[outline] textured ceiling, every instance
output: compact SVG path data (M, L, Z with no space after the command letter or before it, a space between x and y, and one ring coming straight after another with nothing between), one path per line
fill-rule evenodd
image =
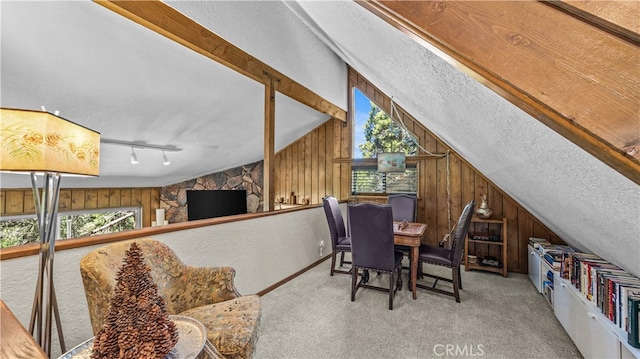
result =
M171 165L164 167L160 151L144 149L136 150L140 164L130 164L131 148L102 144L100 178L64 178L63 187L163 186L263 159L264 86L131 21L93 2L0 2L2 34L1 107L39 110L44 105L49 112L60 111L60 116L100 132L103 139L179 147L181 152L167 152ZM268 10L259 2L252 8L240 3L241 10L224 2L190 2L177 4L184 10L205 17L197 21L217 23L216 16L228 19L219 30L225 34L234 34L240 27L254 30L233 40L253 39L259 46L247 46L246 51L346 109L346 66L281 3L273 3ZM329 117L277 93L276 102L275 150L283 148L325 121ZM28 176L2 174L2 187L29 187ZM296 32L278 42L268 41L276 34L287 34L292 27ZM264 26L251 25L256 15L263 19ZM319 72L306 71L310 67ZM245 9L249 16L241 15ZM298 42L287 40L294 37Z
M290 7L304 19L347 62L449 145L465 159L567 242L577 248L592 251L640 276L640 187L463 73L428 50L353 2L336 2L329 5L324 2L297 2Z
M577 248L590 250L640 276L640 187L568 141L353 2L340 1L262 2L241 2L198 1L168 3L247 52L338 105L346 109L346 63L355 68L558 235ZM91 2L0 3L2 14L2 107L60 110L62 116L101 132L104 138L180 146L184 151L170 154L172 166L163 166L157 154L140 152L141 165L129 165L128 149L103 145L102 177L75 183L65 180L64 186L158 186L262 159L263 87ZM277 100L276 148L282 148L327 118L280 95ZM2 175L2 186L28 187L28 181Z

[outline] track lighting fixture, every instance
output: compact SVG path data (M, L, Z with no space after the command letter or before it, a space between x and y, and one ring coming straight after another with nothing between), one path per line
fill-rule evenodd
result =
M106 139L101 139L100 142L106 145L113 145L130 147L131 149L130 160L132 164L137 164L139 163L135 149L150 150L157 150L162 152L162 163L165 165L170 165L170 162L166 153L164 152L177 152L182 151L182 149L174 146L165 146L159 145L147 144L143 142L129 142L116 140Z
M166 165L170 165L170 162L166 154L165 153L164 149L162 152L163 164Z
M137 156L135 152L133 147L131 147L131 164L138 164L139 162L137 158Z

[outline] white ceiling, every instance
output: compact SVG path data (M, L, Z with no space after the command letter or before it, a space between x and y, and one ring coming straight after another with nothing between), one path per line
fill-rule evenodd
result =
M22 2L1 1L2 48L2 107L38 110L44 105L49 112L60 111L60 116L100 132L103 139L177 147L180 152L167 152L171 165L162 165L162 152L146 149L135 149L140 164L130 164L131 148L106 144L101 145L100 177L82 179L64 178L65 187L163 186L263 159L264 91L263 85L153 32L93 2L68 1ZM288 34L280 28L296 27L296 36L304 41L300 44L259 42L280 60L269 64L279 70L293 64L294 71L284 72L315 91L321 91L341 100L334 103L346 109L346 66L281 3L273 3L271 11L258 13L276 33ZM276 97L275 147L277 152L330 118L278 93ZM200 14L232 14L224 17L244 21L227 21L236 26L249 20L227 3L198 2L179 4ZM17 175L2 175L2 187L29 187L28 177ZM314 74L304 71L309 68L319 68L327 72Z
M347 1L252 2L218 1L183 1L168 3L257 58L339 106L346 109L346 63L356 69L400 105L558 235L577 248L592 251L640 276L640 187L556 133L353 2ZM100 179L88 179L85 186L161 186L262 159L262 86L90 2L2 2L2 107L37 109L42 105L68 119L99 131L106 138L182 147L183 151L170 154L171 166L162 166L159 154L139 152L140 165L129 165L129 149L103 145ZM324 121L327 117L279 96L277 102L276 147L282 148ZM27 179L18 180L2 175L2 186L28 187ZM69 183L65 177L65 186L79 186L84 183Z

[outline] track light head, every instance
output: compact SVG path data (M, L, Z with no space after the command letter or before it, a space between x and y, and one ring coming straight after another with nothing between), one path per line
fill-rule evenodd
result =
M166 165L170 165L170 162L167 156L163 150L162 152L163 164Z
M139 162L137 158L137 156L132 146L131 148L131 164L138 164Z

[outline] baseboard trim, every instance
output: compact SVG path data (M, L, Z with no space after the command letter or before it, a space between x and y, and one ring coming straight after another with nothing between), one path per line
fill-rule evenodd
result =
M257 295L262 296L297 277L309 270L320 264L331 257L331 255L328 255L320 259L299 271L270 286L256 293Z

